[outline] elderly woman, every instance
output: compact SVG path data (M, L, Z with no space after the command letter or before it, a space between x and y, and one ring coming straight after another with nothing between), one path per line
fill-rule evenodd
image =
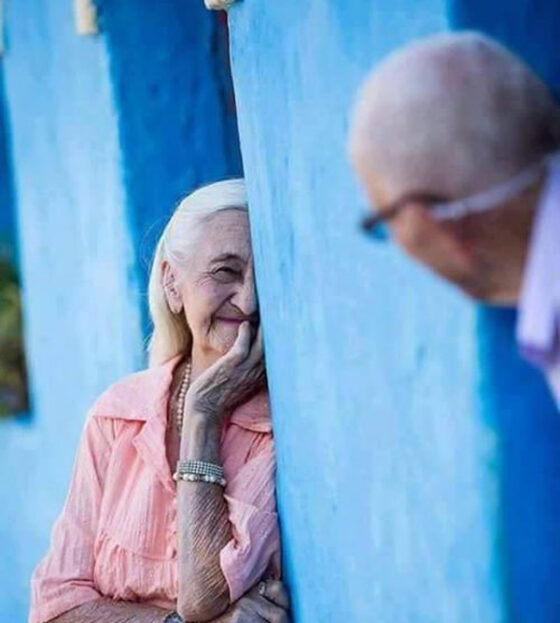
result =
M244 181L231 179L202 188L183 200L168 224L157 247L150 278L149 303L154 328L150 346L150 367L113 384L95 403L89 412L77 457L67 500L53 531L50 552L33 573L30 623L81 623L206 621L252 623L286 621L286 596L280 583L270 578L279 578L279 536L275 503L274 476L275 464L252 260Z

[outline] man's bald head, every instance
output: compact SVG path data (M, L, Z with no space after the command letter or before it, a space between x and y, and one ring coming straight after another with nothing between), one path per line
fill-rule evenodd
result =
M499 44L480 34L467 32L436 35L410 45L392 54L375 68L365 83L357 102L350 135L351 156L362 177L366 178L378 201L390 202L408 192L423 191L450 197L462 197L488 188L507 179L560 146L560 111L548 89L525 64Z

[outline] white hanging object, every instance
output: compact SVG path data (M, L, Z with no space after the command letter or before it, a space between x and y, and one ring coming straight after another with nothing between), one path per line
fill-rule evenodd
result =
M74 12L76 32L80 35L87 36L95 35L99 33L97 15L97 11L93 0L74 0Z
M230 6L234 4L236 0L204 0L206 8L212 10L227 10Z

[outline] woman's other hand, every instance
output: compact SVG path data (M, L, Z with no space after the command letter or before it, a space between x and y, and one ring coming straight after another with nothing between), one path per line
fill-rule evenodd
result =
M215 418L218 423L237 406L247 400L265 386L265 371L261 329L259 328L253 340L252 338L253 330L249 322L245 321L240 325L236 339L231 349L198 377L191 386L186 396L186 411L201 413L206 417Z
M267 583L266 598L259 593L258 587L253 588L252 590L236 602L227 612L213 623L290 623L290 618L288 613L289 605L289 599L287 591L281 582L269 580Z
M264 580L265 588L265 595L266 599L286 610L290 610L290 600L288 592L283 583L279 580ZM260 584L256 588L260 595L261 593L260 588Z

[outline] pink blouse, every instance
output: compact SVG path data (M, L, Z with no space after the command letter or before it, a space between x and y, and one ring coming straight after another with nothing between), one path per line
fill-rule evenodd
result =
M162 365L133 374L114 384L95 402L88 415L75 463L69 492L61 514L53 528L50 550L33 573L29 623L43 623L85 602L105 596L118 600L136 601L174 610L177 600L177 583L176 485L172 478L166 455L165 438L169 391L173 369L181 357L176 357ZM279 577L280 544L276 510L274 481L275 461L267 394L262 393L236 410L225 427L222 436L222 457L227 483L225 493L233 536L220 553L220 564L234 602L267 574Z

